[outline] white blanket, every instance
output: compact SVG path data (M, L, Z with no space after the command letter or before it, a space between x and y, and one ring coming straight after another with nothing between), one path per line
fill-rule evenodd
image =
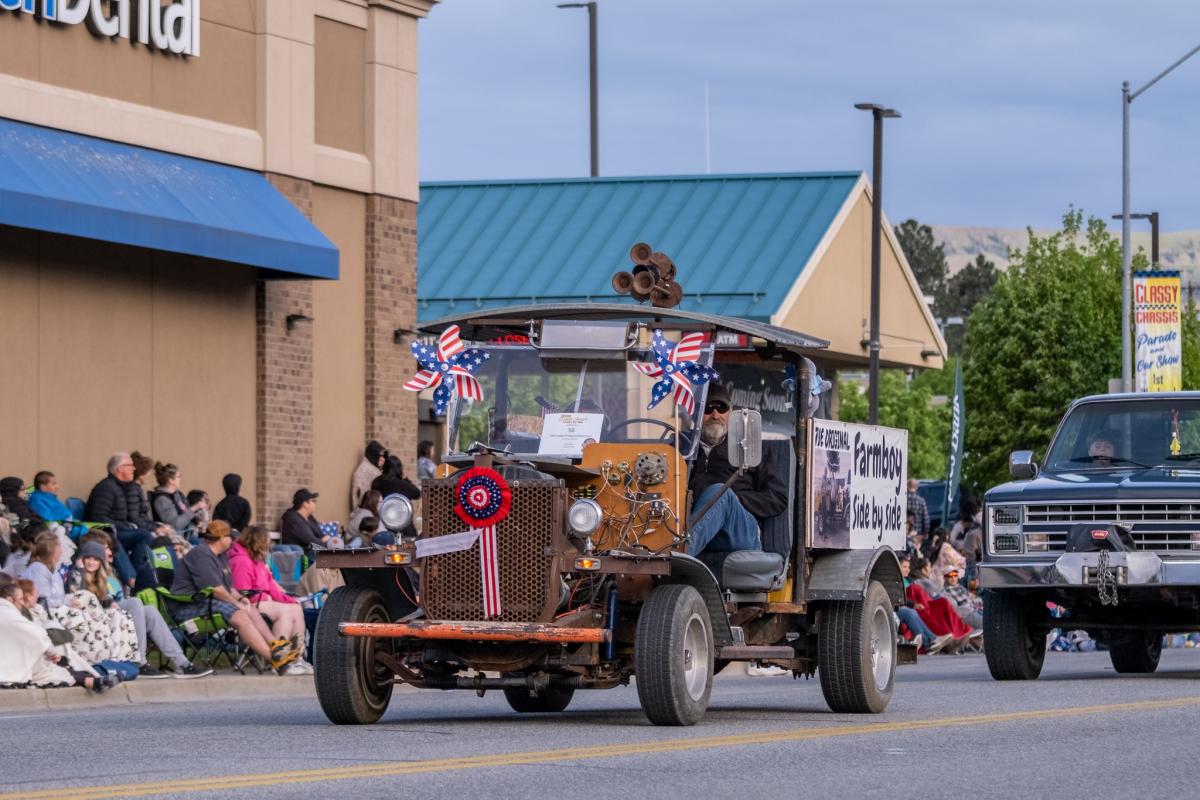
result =
M43 673L41 667L45 654L52 646L48 635L42 627L24 618L13 604L7 600L0 598L0 643L0 683L27 683L34 680L34 675Z

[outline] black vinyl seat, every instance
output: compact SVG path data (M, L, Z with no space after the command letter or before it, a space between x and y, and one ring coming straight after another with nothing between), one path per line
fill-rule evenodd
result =
M789 492L787 507L783 513L766 520L761 529L762 550L742 550L730 552L704 551L698 556L711 569L723 588L736 591L771 591L782 587L786 581L786 568L792 545L797 464L794 448L790 440L764 440L763 445L763 460L761 468L773 470L785 476Z

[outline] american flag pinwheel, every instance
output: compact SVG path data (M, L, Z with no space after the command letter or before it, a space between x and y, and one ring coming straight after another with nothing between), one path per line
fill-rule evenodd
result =
M490 358L490 354L480 349L467 349L460 339L460 326L452 325L442 332L436 344L424 341L414 341L411 345L411 350L421 368L402 388L416 392L436 387L433 397L435 414L444 414L451 397L455 395L468 400L482 401L483 395L479 382L472 373L485 361Z
M693 414L696 406L694 390L719 376L713 368L697 363L701 353L703 334L698 332L685 335L677 344L668 341L657 328L653 333L652 349L656 363L633 363L634 368L646 376L662 378L653 386L649 408L653 408L669 394L689 414Z

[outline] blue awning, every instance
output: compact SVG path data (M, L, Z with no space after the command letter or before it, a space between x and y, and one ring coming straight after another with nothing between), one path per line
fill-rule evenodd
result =
M260 174L256 172L0 118L0 224L244 264L302 277L337 279L339 272L339 250Z

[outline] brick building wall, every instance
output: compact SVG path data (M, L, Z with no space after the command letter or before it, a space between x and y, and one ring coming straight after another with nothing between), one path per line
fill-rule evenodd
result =
M292 313L313 317L313 282L302 280L266 280L258 282L256 309L256 413L257 427L255 520L277 530L280 514L290 506L292 496L297 488L311 483L313 471L313 328L311 323L301 322L288 329L285 318ZM311 220L312 214L312 184L308 181L272 174L267 176L271 183Z
M412 331L416 324L417 250L416 222L418 205L414 202L372 194L367 200L365 272L366 278L365 304L366 422L367 437L382 442L400 457L409 476L414 478L417 435L417 396L401 387L416 368L409 349L413 336L407 333L398 343L394 337L395 330Z

